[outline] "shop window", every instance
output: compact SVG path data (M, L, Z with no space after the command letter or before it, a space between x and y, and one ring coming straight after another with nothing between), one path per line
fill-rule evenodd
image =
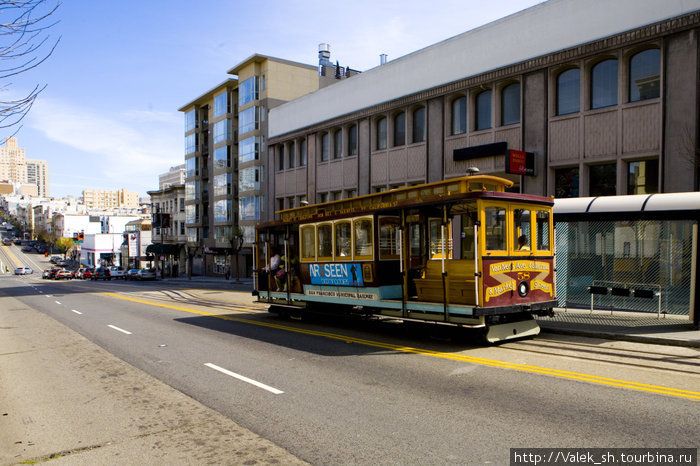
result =
M658 193L658 179L659 175L658 166L658 159L635 161L628 163L628 185L627 194L651 194Z
M616 166L615 162L610 164L595 165L589 166L589 196L607 196L616 195Z

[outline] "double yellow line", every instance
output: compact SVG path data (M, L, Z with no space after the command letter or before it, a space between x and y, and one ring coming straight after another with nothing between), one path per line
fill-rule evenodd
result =
M673 396L696 400L700 400L700 392L691 391L655 385L610 378L575 372L501 361L477 357L456 353L448 353L357 338L345 335L300 328L268 322L240 318L229 315L216 314L179 306L157 303L110 293L104 293L112 297L158 307L167 308L220 319L271 328L303 334L328 338L345 342L358 344L400 352L416 354L500 368L534 373L610 386Z
M11 247L3 245L3 249L8 255L14 264L14 268L23 266L22 265L22 264L11 251Z

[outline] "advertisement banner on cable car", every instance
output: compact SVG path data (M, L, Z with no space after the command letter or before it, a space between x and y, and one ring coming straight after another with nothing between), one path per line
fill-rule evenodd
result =
M348 262L346 263L332 263L310 264L309 268L311 284L320 285L351 286L364 286L362 270L361 264Z
M553 277L553 262L551 258L535 258L531 259L483 259L484 276L483 285L483 299L485 307L492 306L508 305L522 301L545 301L553 299L554 294Z

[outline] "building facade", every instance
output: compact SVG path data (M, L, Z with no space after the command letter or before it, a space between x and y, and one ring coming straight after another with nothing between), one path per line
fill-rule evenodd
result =
M552 0L392 61L271 110L267 160L273 170L263 194L274 203L261 218L271 221L275 210L297 206L301 198L321 202L464 175L469 167L514 180L514 189L524 193L561 197L689 191L699 189L700 90L700 1L606 0Z
M47 198L50 196L49 183L49 170L48 163L43 160L32 160L26 159L27 171L27 183L32 184L37 186L37 195L43 198Z
M17 138L11 137L6 139L4 147L0 147L0 180L23 184L27 184L27 171L26 154L25 149L19 147Z
M163 257L161 267L165 276L177 276L186 274L188 269L186 264L187 258L185 247L187 243L185 208L185 184L167 184L157 191L149 191L153 215L153 226L152 243L147 252Z
M116 191L98 190L83 190L82 196L83 202L88 210L104 210L127 209L139 209L139 196L138 192L127 191L126 189L121 189Z
M240 261L241 276L247 275L252 262L249 248L254 239L254 226L263 216L266 206L263 183L268 169L265 149L267 138L267 116L269 109L319 88L317 67L255 54L227 72L239 79L228 79L179 109L185 116L185 216L187 240L188 270L196 274L223 274L232 267L231 254L237 237L242 234L245 240L245 260Z

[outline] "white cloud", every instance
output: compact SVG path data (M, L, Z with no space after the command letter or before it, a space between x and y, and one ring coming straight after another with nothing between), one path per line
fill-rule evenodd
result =
M55 167L52 172L74 172L82 177L91 176L94 182L85 188L100 189L115 189L123 187L143 193L149 189L157 189L159 173L167 171L168 167L183 162L182 118L178 113L139 111L132 111L121 114L108 112L98 113L90 109L52 99L42 99L35 104L27 123L32 129L41 133L48 139L57 143L50 155L55 158L60 155L60 167ZM81 157L74 156L75 151L68 150L65 146L80 151ZM57 183L69 181L51 179Z

